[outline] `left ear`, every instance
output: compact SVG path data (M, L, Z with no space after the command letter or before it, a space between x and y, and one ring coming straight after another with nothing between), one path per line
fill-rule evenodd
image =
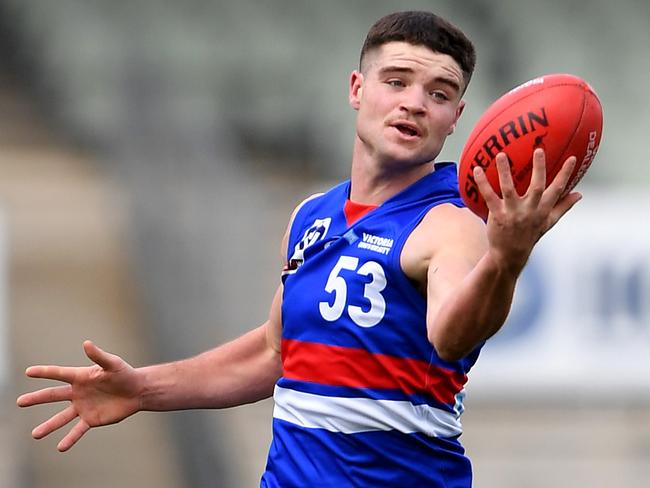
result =
M448 136L449 135L453 134L459 119L462 114L465 107L465 101L461 100L458 105L455 116L454 120L448 132Z

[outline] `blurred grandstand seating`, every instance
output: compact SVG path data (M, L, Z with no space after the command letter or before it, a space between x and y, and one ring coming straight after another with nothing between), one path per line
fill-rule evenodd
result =
M3 391L3 407L0 413L0 441L2 486L9 488L94 486L98 487L131 486L135 480L143 480L142 485L176 488L182 483L166 420L148 416L130 425L126 424L106 436L85 438L85 446L67 456L56 454L54 439L40 443L30 442L29 431L59 407L26 410L17 418L12 396L36 386L21 374L27 365L44 362L85 363L79 341L91 336L111 348L118 348L131 358L150 358L150 346L144 344L139 325L141 320L124 250L123 233L123 207L114 186L102 176L93 159L62 144L41 122L37 113L12 80L5 75L0 78L0 191L2 216L2 240L8 242L8 254L3 256L3 291L10 291L2 300L9 310L2 310L3 320L9 318L8 352L3 350L3 363L10 358L9 383Z

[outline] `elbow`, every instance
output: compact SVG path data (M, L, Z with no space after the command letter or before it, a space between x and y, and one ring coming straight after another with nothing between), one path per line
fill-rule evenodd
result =
M442 348L444 347L438 348L434 347L439 358L447 362L451 362L458 361L464 358L469 352L463 349L450 347Z
M428 337L430 343L435 350L438 357L444 361L448 362L452 362L460 360L470 353L473 348L467 346L460 341L452 339L448 337L442 336L429 332Z

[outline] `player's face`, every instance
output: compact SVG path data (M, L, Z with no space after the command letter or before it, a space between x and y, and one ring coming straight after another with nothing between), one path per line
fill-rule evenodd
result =
M417 46L402 42L390 42L367 54L362 72L353 71L350 82L350 104L357 112L356 135L366 155L381 164L419 165L434 160L440 152L447 136L452 133L464 107L461 97L464 84L461 68L451 56L435 52L424 46Z

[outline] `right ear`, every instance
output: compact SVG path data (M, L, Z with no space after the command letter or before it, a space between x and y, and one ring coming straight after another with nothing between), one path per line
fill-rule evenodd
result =
M349 103L351 107L355 110L359 110L361 103L362 94L363 88L363 75L359 70L354 70L350 76L349 97Z

